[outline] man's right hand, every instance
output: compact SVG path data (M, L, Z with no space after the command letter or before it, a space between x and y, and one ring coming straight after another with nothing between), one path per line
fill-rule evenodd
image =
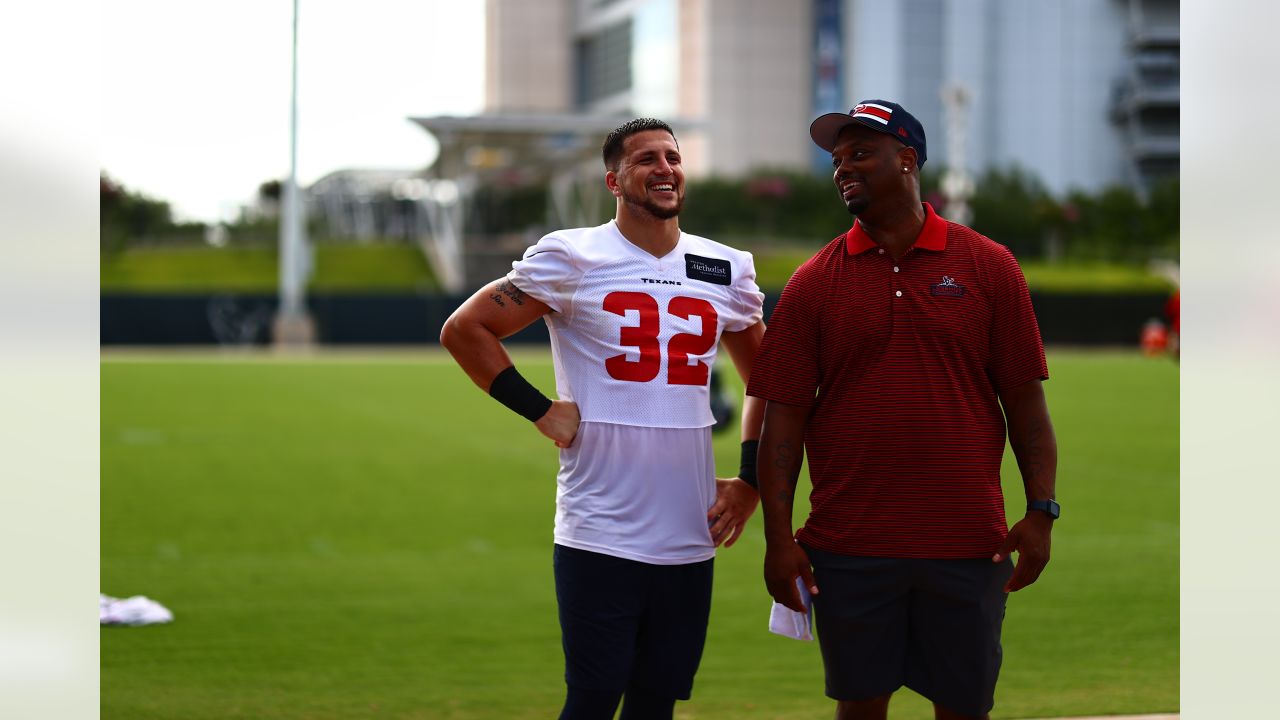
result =
M785 543L769 544L766 550L764 566L764 574L767 588L774 600L797 612L806 612L794 579L800 577L809 590L811 595L818 595L818 589L807 554L799 545L792 541Z
M558 400L553 400L552 405L544 415L535 422L537 429L544 435L553 440L558 448L568 448L573 442L576 436L580 422L580 414L576 403Z

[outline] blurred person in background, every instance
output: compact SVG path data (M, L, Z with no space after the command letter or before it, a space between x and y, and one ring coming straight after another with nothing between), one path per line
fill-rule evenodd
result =
M672 718L676 699L689 699L709 620L714 550L734 543L757 505L754 464L763 402L746 399L742 415L743 464L736 479L716 479L712 450L709 372L722 341L745 384L763 334L762 301L751 255L681 231L678 221L686 187L679 146L670 126L657 119L636 119L614 130L603 143L604 182L616 199L616 218L601 226L551 232L527 250L509 274L477 292L447 320L440 340L476 385L531 422L560 449L553 561L566 670L567 697L560 717L565 720L612 718L620 701L624 720ZM541 318L550 329L558 399L551 401L518 373L500 341Z
M831 153L835 186L856 223L796 270L774 311L748 386L748 395L767 401L760 447L760 491L766 531L765 581L773 599L797 611L803 610L802 586L811 593L826 677L826 694L837 701L837 719L886 719L891 694L904 685L933 701L936 718L988 718L1002 656L1000 636L1008 593L1033 584L1049 560L1051 531L1060 506L1054 501L1057 449L1041 383L1048 376L1043 346L1024 277L1009 250L970 229L939 217L920 197L919 172L926 159L925 130L909 112L894 102L869 100L844 113L823 114L809 128L814 143ZM1000 479L1006 425L1028 500L1025 516L1007 528ZM792 532L793 501L805 452L812 482L811 513L797 534Z

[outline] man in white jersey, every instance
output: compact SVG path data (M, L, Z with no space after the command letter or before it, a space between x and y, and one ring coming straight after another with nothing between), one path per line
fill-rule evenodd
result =
M722 341L745 383L763 334L762 301L751 255L679 230L678 217L686 188L678 144L668 124L648 118L633 120L613 131L604 143L605 184L617 199L616 218L603 226L552 232L528 249L509 274L471 296L446 322L440 340L476 385L529 420L561 449L556 501L554 565L568 688L561 720L612 718L620 700L624 720L671 718L676 699L688 699L704 643L709 612L715 547L733 545L756 506L755 463L763 402L745 397L742 418L743 464L736 479L716 480L712 449L708 375ZM549 326L559 400L552 401L520 377L500 341L540 318Z

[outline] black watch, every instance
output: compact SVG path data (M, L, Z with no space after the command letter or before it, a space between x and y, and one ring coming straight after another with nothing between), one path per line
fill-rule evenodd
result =
M1061 509L1060 505L1053 499L1037 501L1028 502L1026 511L1040 511L1045 513L1055 520L1059 518Z

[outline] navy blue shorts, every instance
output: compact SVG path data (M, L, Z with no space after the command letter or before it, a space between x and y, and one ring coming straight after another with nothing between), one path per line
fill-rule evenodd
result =
M910 559L845 556L806 548L820 592L814 599L815 622L826 674L826 695L837 700L863 700L891 693L904 685L947 709L960 714L980 715L991 711L1002 655L1000 639L1007 595L1002 588L1013 572L1010 559L996 564L989 559Z
M685 700L691 697L694 676L701 658L710 612L714 559L683 565L654 565L555 544L553 560L563 648L566 661L565 678L569 687L602 692L624 692L633 687L657 696Z

